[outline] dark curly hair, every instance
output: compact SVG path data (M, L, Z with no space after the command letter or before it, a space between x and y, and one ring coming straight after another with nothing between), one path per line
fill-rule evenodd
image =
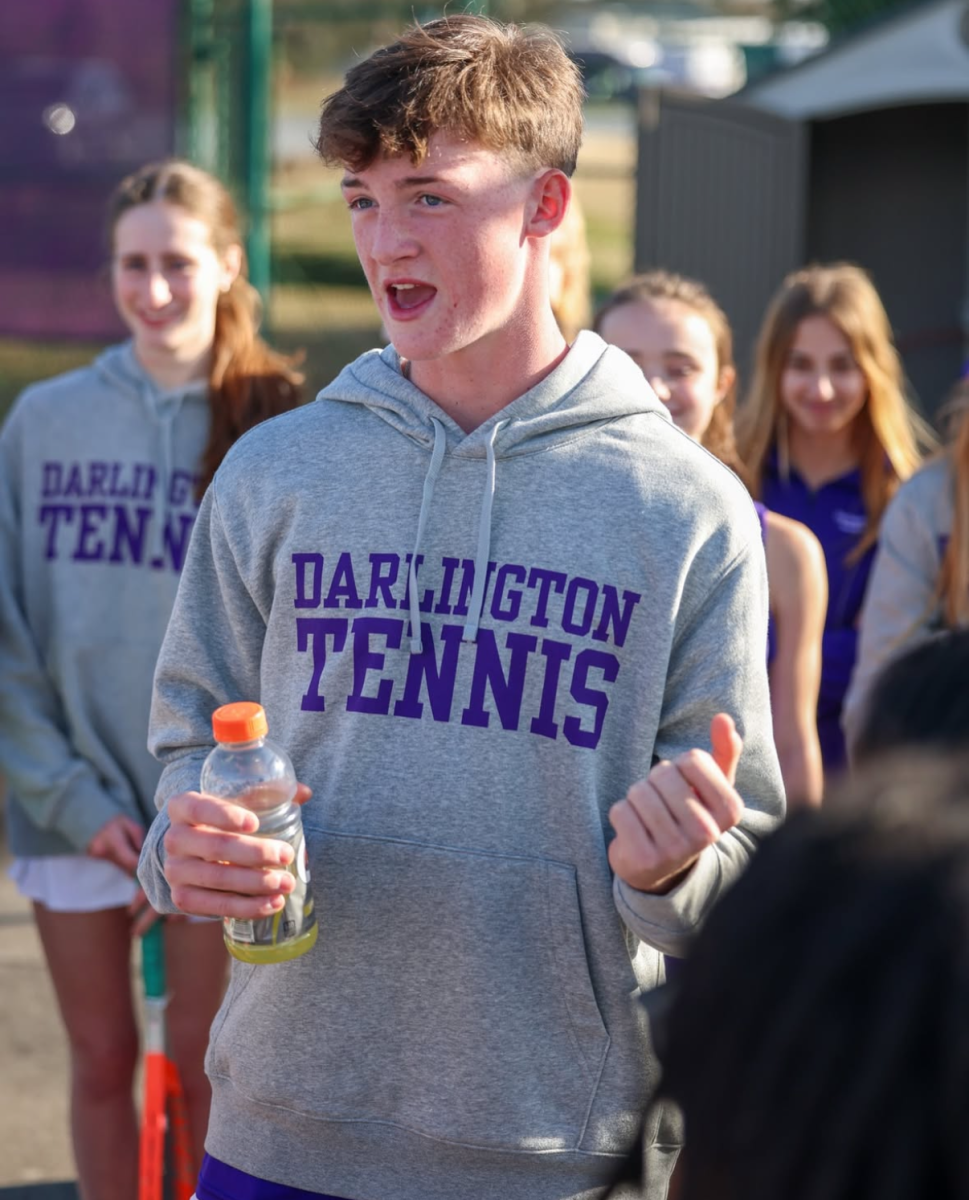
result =
M684 964L670 1008L658 1032L663 1069L661 1094L681 1106L687 1128L678 1200L963 1200L969 1187L969 758L925 758L911 754L846 781L821 810L801 810L762 845L748 870L712 914ZM635 1178L642 1155L632 1155L624 1177Z

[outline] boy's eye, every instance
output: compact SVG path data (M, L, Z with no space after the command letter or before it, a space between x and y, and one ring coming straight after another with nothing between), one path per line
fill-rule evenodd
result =
M444 205L445 201L441 198L437 196L429 194L422 194L418 199L427 207L438 207Z
M348 203L348 208L352 211L362 211L368 209L372 206L373 200L369 197L361 196L351 199Z

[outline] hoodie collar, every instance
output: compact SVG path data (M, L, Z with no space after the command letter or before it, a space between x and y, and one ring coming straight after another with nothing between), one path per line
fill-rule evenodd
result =
M576 435L581 429L621 417L650 411L668 421L670 415L649 386L638 367L621 351L605 343L595 332L581 332L569 352L547 377L467 434L443 410L402 374L399 355L392 346L365 354L344 369L333 382L319 393L318 400L363 405L405 435L429 447L434 443L434 420L441 424L446 438L446 453L485 459L491 442L499 459L536 449L539 445ZM497 437L492 433L496 424L502 427Z
M106 381L121 391L139 398L145 405L149 415L156 419L162 419L168 409L180 407L184 401L203 401L207 398L208 384L206 379L194 380L171 389L165 389L145 370L135 354L133 340L106 349L95 361L94 367Z

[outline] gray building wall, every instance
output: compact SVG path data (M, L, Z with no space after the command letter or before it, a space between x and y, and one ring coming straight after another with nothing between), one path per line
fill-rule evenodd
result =
M850 258L870 270L888 311L909 378L926 412L934 411L960 373L963 359L962 307L969 292L969 104L947 103L887 109L813 122L810 127L810 158L805 249L808 260L827 261Z

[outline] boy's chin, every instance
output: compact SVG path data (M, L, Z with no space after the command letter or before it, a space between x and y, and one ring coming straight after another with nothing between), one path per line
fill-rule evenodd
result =
M401 359L414 364L433 362L448 356L449 350L433 345L429 345L426 340L408 336L404 333L397 336L391 334L389 339Z

